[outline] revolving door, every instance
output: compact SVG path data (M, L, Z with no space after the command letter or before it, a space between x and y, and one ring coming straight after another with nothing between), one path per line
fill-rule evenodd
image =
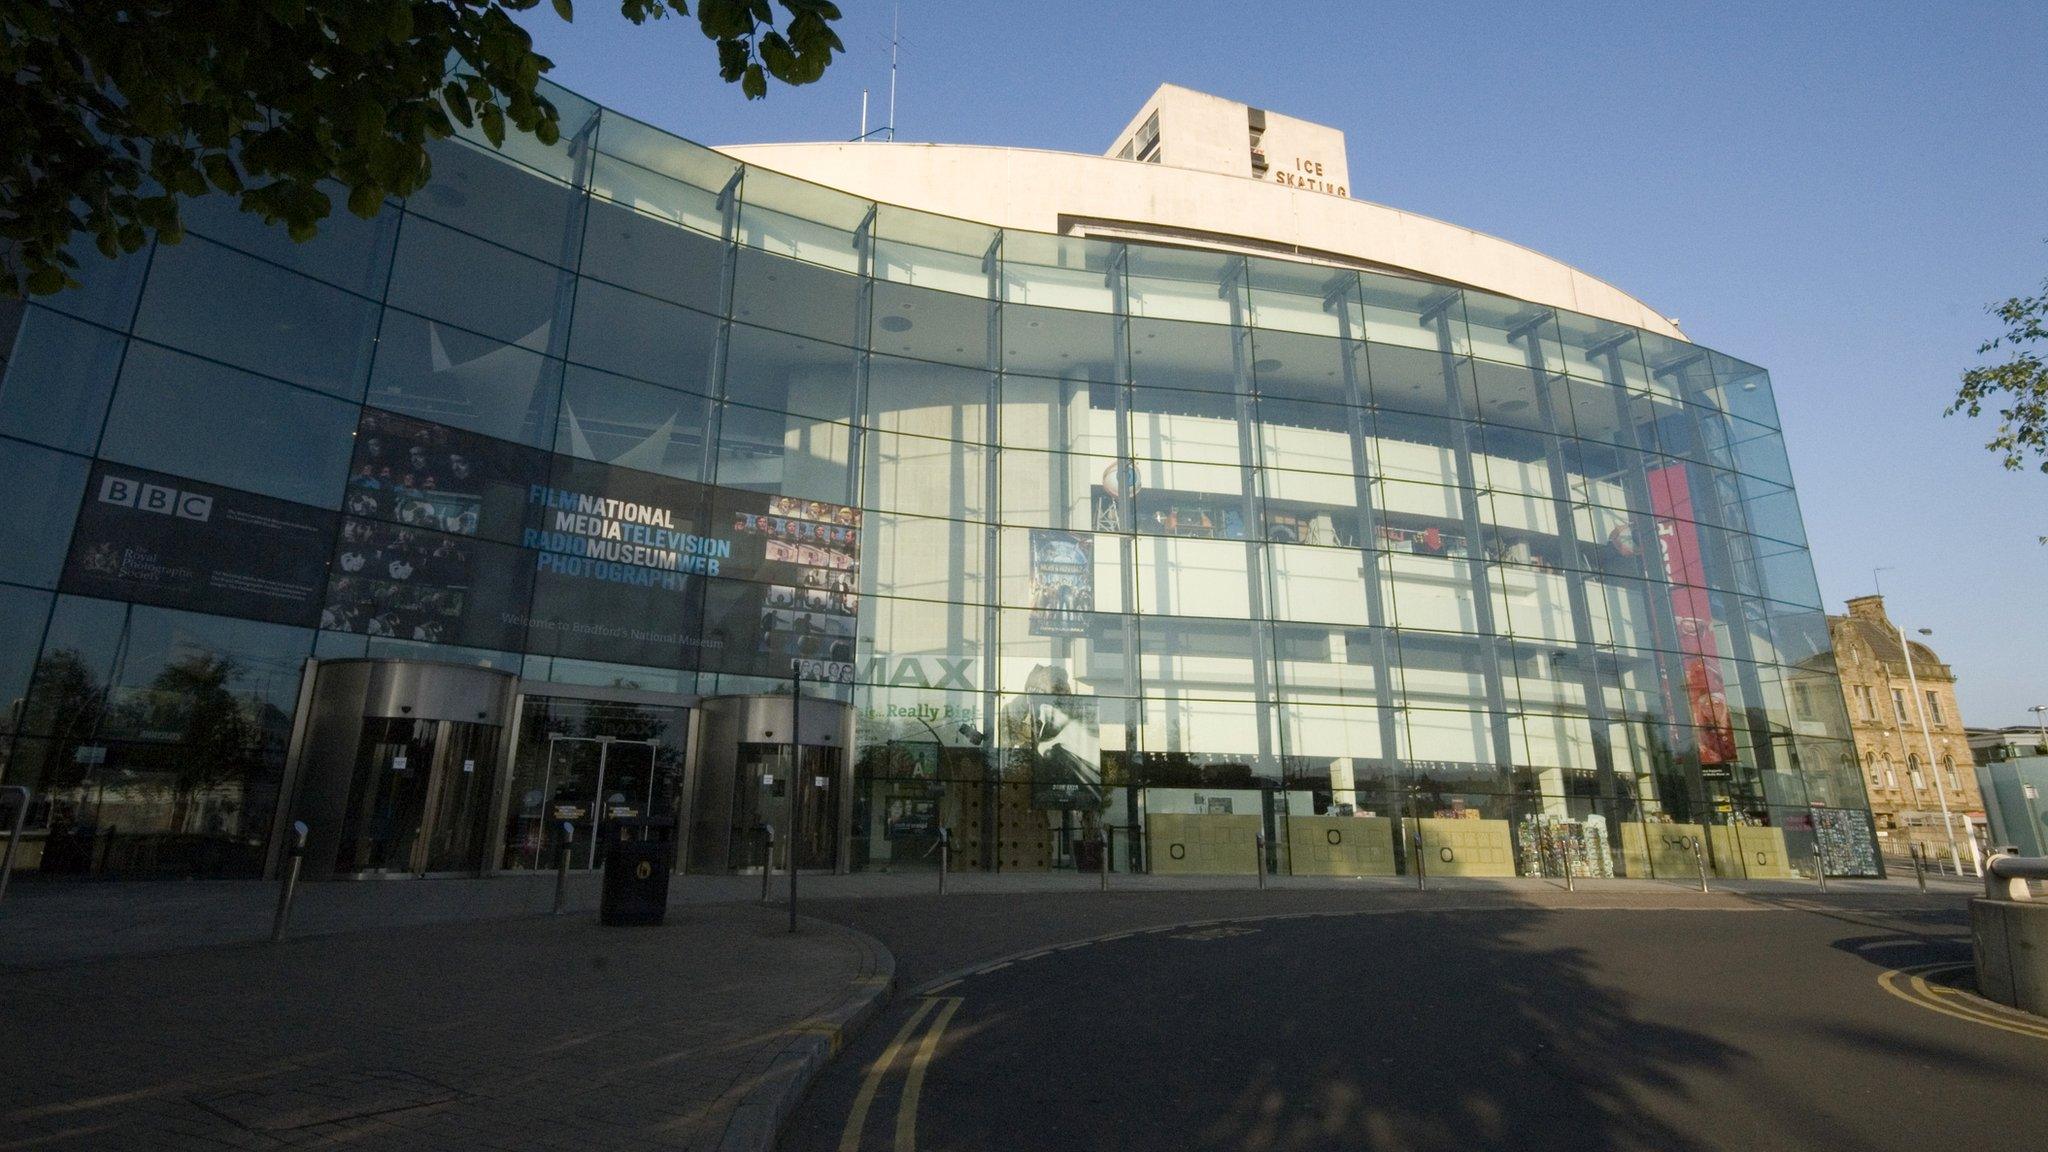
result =
M312 674L304 721L295 743L290 803L279 810L309 826L303 873L309 878L481 874L489 858L508 719L517 680L509 674L482 668L406 660L351 659L320 662ZM286 841L282 825L273 843Z

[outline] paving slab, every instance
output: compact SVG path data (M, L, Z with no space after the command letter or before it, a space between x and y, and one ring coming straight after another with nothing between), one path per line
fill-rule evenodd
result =
M868 934L807 917L791 935L784 913L738 903L679 907L662 927L602 928L590 914L446 923L0 971L0 1148L161 1150L346 1146L358 1149L765 1149L817 1070L888 994L894 959Z

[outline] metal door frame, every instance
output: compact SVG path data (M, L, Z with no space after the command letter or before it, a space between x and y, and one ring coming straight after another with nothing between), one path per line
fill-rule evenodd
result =
M418 830L407 861L407 871L414 876L425 877L428 873L427 865L433 838L440 817L441 801L440 792L448 762L452 720L441 719L426 722L432 725L433 753L428 764L424 785L426 791L423 799Z
M596 867L595 856L598 828L602 821L599 810L602 800L610 749L614 744L642 746L648 749L650 757L643 810L650 810L658 760L658 741L620 738L608 735L590 736L572 736L549 732L548 746L541 788L543 797L549 795L557 747L560 742L591 743L599 745L599 761L590 810L590 832L584 870L592 870Z

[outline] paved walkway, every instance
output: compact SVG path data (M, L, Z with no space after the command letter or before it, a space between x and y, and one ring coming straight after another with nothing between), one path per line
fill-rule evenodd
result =
M793 937L781 912L729 904L679 909L662 928L605 929L587 915L437 925L0 972L0 1149L187 1149L313 1147L470 1150L767 1148L780 1118L845 1028L875 1006L893 967L887 952L864 934L812 920Z
M935 873L801 878L802 932L787 933L784 877L774 877L775 907L759 908L759 878L678 878L664 929L602 929L594 922L595 878L576 878L567 916L549 917L553 877L306 885L287 941L266 942L277 887L254 883L19 884L0 906L0 1148L176 1149L323 1146L465 1150L765 1147L809 1078L880 1002L891 977L910 990L1005 957L1100 934L1224 917L1513 909L1805 910L1852 916L1862 906L1953 920L1975 881L1935 881L1925 896L1910 882L1715 882L1712 894L1670 881L1584 881L1571 893L1558 881L1441 879L1419 893L1408 880L1276 879L1112 876L1106 893L1095 876L958 874L940 897Z
M67 964L84 960L268 940L278 891L274 883L246 881L30 882L15 883L0 906L0 968ZM554 875L508 874L488 878L308 883L300 886L289 931L295 937L546 914L554 904ZM1685 900L1700 896L1695 885L1680 881L1615 879L1580 881L1572 894L1558 880L1437 878L1428 882L1435 895L1511 902ZM935 871L799 877L800 906L808 909L816 901L926 896L938 889ZM1091 893L1102 887L1095 873L953 873L946 882L949 896ZM1117 873L1109 878L1110 893L1225 893L1257 890L1251 876L1168 877ZM1416 890L1408 878L1270 877L1269 892L1320 892L1397 899ZM685 906L759 900L760 877L684 877L672 884L671 904ZM1713 879L1713 894L1819 895L1817 886L1807 881L1744 881ZM1915 894L1912 878L1830 882L1828 895ZM568 887L568 909L586 915L597 907L598 883L595 874L577 873ZM1929 876L1930 893L1980 894L1981 880ZM779 904L786 898L786 876L771 877L771 900Z

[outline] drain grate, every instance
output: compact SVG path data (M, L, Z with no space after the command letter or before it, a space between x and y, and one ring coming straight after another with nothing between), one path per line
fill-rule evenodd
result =
M422 1076L397 1069L367 1069L335 1072L308 1070L285 1073L229 1090L191 1098L194 1105L251 1132L280 1134L453 1102L462 1098L461 1091Z

